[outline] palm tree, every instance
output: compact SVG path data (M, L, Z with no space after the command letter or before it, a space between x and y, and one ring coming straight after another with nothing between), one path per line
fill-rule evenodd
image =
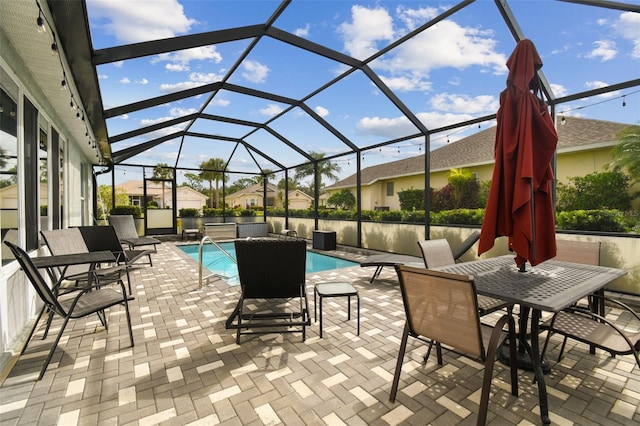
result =
M319 189L323 187L322 180L323 176L334 181L338 180L338 175L341 171L341 167L339 165L327 160L323 160L325 153L321 153L310 151L309 154L313 159L317 160L317 170ZM314 177L314 162L302 165L296 168L295 180L299 181L308 177ZM315 178L313 183L315 185Z
M640 182L640 126L634 125L625 128L616 135L619 142L612 150L612 154L613 160L611 164L614 169L622 167L627 169L630 177L636 182Z
M173 169L169 167L167 163L158 163L153 170L152 179L156 179L161 180L162 190L162 204L161 208L165 208L165 180L173 178Z
M215 188L216 200L215 207L218 208L219 204L219 183L222 179L226 182L227 178L224 173L225 164L224 160L217 158L212 158L201 163L200 166L201 171L199 175L202 179L209 182L209 207L213 208L213 189L212 184L215 180Z

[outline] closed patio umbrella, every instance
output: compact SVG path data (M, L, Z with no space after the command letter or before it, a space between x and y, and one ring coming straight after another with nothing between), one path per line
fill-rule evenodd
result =
M509 236L509 249L516 253L516 263L523 271L527 260L532 266L554 257L556 253L554 212L551 189L553 172L550 164L557 145L557 134L546 104L542 99L540 83L536 73L543 65L534 45L529 39L520 40L506 64L509 69L506 88L500 95L500 107L497 113L497 127L495 145L495 165L477 253L481 254L492 248L498 236Z

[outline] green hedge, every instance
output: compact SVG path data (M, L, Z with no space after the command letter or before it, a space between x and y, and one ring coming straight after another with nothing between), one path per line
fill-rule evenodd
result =
M603 232L627 232L636 233L640 232L640 215L636 212L623 212L616 210L576 210L556 213L556 226L558 230L575 230ZM484 209L453 209L430 213L431 225L468 225L481 226L484 218ZM410 223L425 223L425 210L403 211L396 210L384 211L362 210L361 219L367 221ZM319 213L319 218L350 220L356 220L356 210L343 210L321 209ZM301 210L292 210L289 211L290 217L313 218L314 213L313 209ZM268 215L284 217L285 213L284 209L273 208L268 210Z
M136 205L117 205L110 210L110 215L133 215L134 218L142 218L142 211L140 207Z
M195 208L182 208L180 209L179 210L179 216L182 217L200 217L200 210Z

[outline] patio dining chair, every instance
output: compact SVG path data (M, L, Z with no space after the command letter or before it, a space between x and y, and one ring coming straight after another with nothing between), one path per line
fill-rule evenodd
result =
M116 259L116 264L127 266L126 271L129 287L129 294L132 291L131 286L130 269L135 266L148 264L152 266L151 255L155 250L143 249L132 249L124 248L119 240L114 227L110 225L106 226L82 226L78 228L82 236L89 251L111 251ZM149 261L146 263L141 263L145 258Z
M480 320L475 284L472 277L400 265L396 265L406 318L390 394L390 401L395 402L403 362L409 336L425 342L436 341L470 358L480 361L485 367L477 424L481 425L486 423L490 390L497 349L508 333L509 348L512 359L516 357L515 323L511 311L500 317L494 327L482 324ZM511 393L518 397L517 366L513 362L510 368ZM438 364L442 366L442 353L438 352ZM502 331L506 325L509 333Z
M25 352L38 323L46 310L63 318L62 324L37 379L42 379L68 323L70 319L79 319L96 313L107 331L108 329L107 319L104 310L116 305L123 305L125 310L131 346L134 347L134 343L128 302L134 298L127 295L124 285L121 280L119 291L112 288L96 285L88 285L64 298L54 294L26 252L15 244L5 241L5 243L11 250L19 264L44 304L37 317L34 325L22 349L21 354Z
M134 217L131 215L110 215L108 220L110 225L113 226L120 241L124 244L128 245L130 249L145 246L153 246L153 252L157 251L157 245L161 243L161 241L153 237L139 236L136 229ZM151 263L151 257L149 257L150 261Z
M635 323L635 330L640 329L640 315L630 306L618 300L605 296L603 291L588 296L586 304L576 304L555 314L540 326L541 331L547 330L547 334L542 352L543 357L548 347L549 340L553 334L561 334L563 339L557 359L558 363L562 358L569 338L588 344L590 348L589 353L594 354L596 348L606 351L614 357L618 355L633 355L636 363L640 369L640 332L630 332L616 322L606 318L604 314L605 304L612 305L623 312L617 318L627 318ZM555 260L599 266L601 244L597 241L581 241L557 240L557 253Z
M83 264L79 265L73 265L58 269L56 277L50 277L55 281L61 282L66 280L72 282L77 286L86 284L88 279L88 273L92 271L99 284L103 285L118 282L122 280L122 273L126 271L126 266L110 265L112 266L96 268L94 272L90 264ZM52 255L58 255L82 253L87 253L90 251L85 242L79 229L77 228L65 228L67 229L42 230L41 234Z
M263 334L275 332L301 332L303 341L306 337L306 327L310 325L310 320L306 287L306 244L305 240L289 239L248 239L250 240L235 240L236 259L241 290L240 298L234 310L226 322L226 329L237 329L236 343L240 343L240 334Z
M457 250L458 257L454 257L453 252L447 240L445 239L421 240L417 242L422 254L425 266L428 269L437 268L454 264L460 256L466 252L473 244L478 239L479 233L477 235L473 234L461 244L461 248ZM509 308L513 305L502 300L480 295L478 295L478 303L480 315L483 316L505 308Z

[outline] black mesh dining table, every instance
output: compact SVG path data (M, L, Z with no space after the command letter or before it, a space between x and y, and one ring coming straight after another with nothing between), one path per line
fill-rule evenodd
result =
M531 356L539 393L540 413L543 423L550 424L546 386L540 357L538 336L541 311L557 312L571 305L586 296L602 289L608 284L627 273L621 269L550 260L535 266L527 265L526 271L520 272L512 255L503 256L462 263L439 268L433 268L446 272L473 276L476 289L478 294L500 299L520 305L524 309L531 309Z

